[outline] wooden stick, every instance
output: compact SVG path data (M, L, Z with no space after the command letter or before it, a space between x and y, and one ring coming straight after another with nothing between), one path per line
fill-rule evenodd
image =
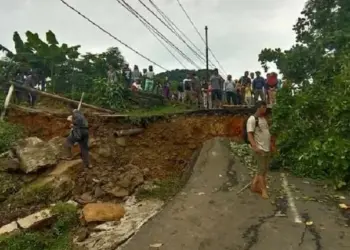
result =
M81 98L78 106L78 110L80 110L82 103L84 95L84 91L81 96Z
M10 87L4 103L4 108L1 114L0 120L3 121L6 113L6 109L8 108L12 95L14 89L14 85L12 83Z
M133 129L128 129L116 131L113 133L118 136L118 137L123 136L135 135L140 133L144 131L144 129L142 128L131 128Z
M54 99L59 100L63 102L69 103L73 103L79 105L79 102L74 100L69 99L64 97L53 94L47 93L34 88L30 88L25 86L23 86L15 82L11 82L15 87L23 90L30 91L34 92L40 95L48 97ZM84 104L82 101L81 106L92 109L107 113L115 113L115 111L110 110L99 107L85 103Z
M239 194L243 192L245 190L250 187L251 183L250 182L248 183L241 189L236 193Z

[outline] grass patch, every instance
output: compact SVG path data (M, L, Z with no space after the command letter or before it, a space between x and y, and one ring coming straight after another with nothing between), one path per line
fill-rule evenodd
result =
M2 202L7 199L10 195L14 194L20 190L20 189L23 185L23 181L21 181L20 177L16 175L7 173L5 172L0 172L0 202Z
M185 111L189 109L188 106L181 104L172 104L174 105L169 105L156 107L148 109L138 109L127 112L126 114L132 116L139 117L154 116L163 115L181 112Z
M173 177L163 180L159 181L155 181L152 186L153 187L141 187L136 194L136 198L139 199L159 199L164 201L168 200L174 196L180 191L183 186L183 184L180 177Z
M49 184L45 185L37 185L31 184L20 190L20 191L9 198L8 203L12 204L14 206L23 206L36 204L41 203L47 203L49 200L50 196L52 192L52 189Z
M51 210L57 214L57 220L49 229L44 232L32 231L23 232L10 236L6 236L0 237L0 249L13 250L68 250L72 249L71 232L78 224L77 208L71 204L63 203L59 203Z
M23 128L17 125L12 124L4 121L0 121L0 153L2 153L10 149L10 148L14 143L15 142L22 137L23 133Z

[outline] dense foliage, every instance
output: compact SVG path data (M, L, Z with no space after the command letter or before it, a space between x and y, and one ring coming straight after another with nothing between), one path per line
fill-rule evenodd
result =
M16 140L17 140L23 135L23 131L21 127L8 123L4 121L0 121L0 153L2 153L10 149L10 148Z
M273 110L273 131L277 136L277 143L279 150L279 161L284 167L288 167L296 174L317 178L331 178L338 189L350 181L350 140L349 136L350 130L349 120L350 116L350 63L350 1L342 0L308 0L301 15L294 27L298 43L290 49L285 51L278 49L264 49L258 58L267 71L267 62L274 62L280 71L289 81L295 83L287 88L282 89L278 94L278 103Z
M102 88L107 86L101 82L107 82L107 73L109 65L119 72L125 62L118 48L114 47L100 54L91 54L93 53L80 54L79 49L81 45L70 46L64 43L60 45L52 31L46 32L46 42L40 39L39 34L27 30L25 42L16 31L13 36L15 48L15 53L0 45L0 49L6 53L6 57L0 60L0 81L4 82L8 80L14 79L17 73L27 73L31 70L39 74L41 78L48 79L47 87L48 91L65 95L69 97L80 97L82 92L96 94L96 89L102 90L105 94L107 90ZM97 97L107 98L100 93ZM96 98L92 101L102 101ZM97 88L96 84L101 84Z
M58 215L56 217L56 222L47 230L43 232L35 231L27 231L12 235L0 237L0 245L1 249L16 250L23 250L21 249L34 250L43 249L52 250L73 249L71 241L71 230L75 228L78 224L77 209L75 206L69 204L63 203L59 203L53 208L53 212Z

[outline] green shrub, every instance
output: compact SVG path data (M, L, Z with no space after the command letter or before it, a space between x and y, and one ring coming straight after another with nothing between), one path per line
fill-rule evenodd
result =
M4 152L10 148L16 140L18 140L23 134L23 130L20 126L9 123L4 121L0 121L0 153Z
M332 78L319 79L314 83L304 87L302 91L292 95L290 90L286 89L281 90L278 94L278 104L273 107L273 125L272 130L277 136L277 146L279 150L279 161L297 175L319 179L331 179L334 183L335 188L340 188L350 182L350 140L349 136L350 132L350 101L348 96L350 92L350 67L344 67L340 75Z
M0 237L0 249L13 250L67 250L72 249L71 238L71 230L78 225L77 208L71 204L63 203L59 203L51 210L57 214L57 219L50 229L44 232L33 231L24 231L18 234L6 237Z

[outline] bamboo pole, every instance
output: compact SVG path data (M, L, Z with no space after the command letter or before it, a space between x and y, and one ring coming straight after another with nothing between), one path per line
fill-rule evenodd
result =
M52 94L38 90L38 89L26 87L14 82L12 82L10 83L14 85L14 87L28 91L31 91L43 96L45 96L54 99L59 100L63 102L69 103L73 103L77 105L79 105L79 102L74 100L69 99L64 97L53 94ZM82 101L81 106L92 109L97 110L102 112L111 113L115 113L115 111L110 110L99 107L85 103L84 104Z
M78 106L78 110L82 109L81 108L82 103L84 95L84 91L81 96L81 98Z
M14 85L12 83L11 85L8 92L4 103L4 107L3 110L1 114L0 120L3 121L6 113L6 109L8 108L12 95L14 89Z

